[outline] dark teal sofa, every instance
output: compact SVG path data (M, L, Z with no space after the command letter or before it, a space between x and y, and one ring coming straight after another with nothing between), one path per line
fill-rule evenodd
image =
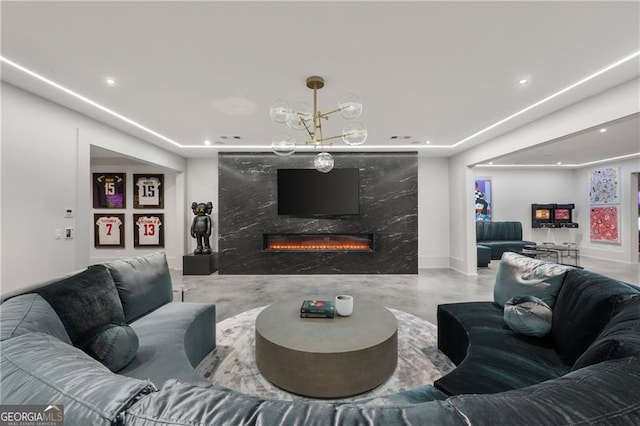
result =
M449 395L459 395L465 408L469 408L471 401L485 401L487 409L502 408L496 411L496 424L575 424L601 424L624 425L640 424L640 361L640 288L585 270L568 267L563 274L545 278L540 268L556 268L560 266L508 252L502 260L500 267L509 262L516 266L507 274L498 273L497 280L504 278L518 280L526 287L528 281L553 307L551 332L543 337L531 337L516 333L505 325L503 306L495 301L500 299L497 293L494 301L445 304L438 306L438 346L458 367L435 382L435 387ZM523 398L529 401L529 409L520 403ZM520 273L512 274L519 267Z
M535 242L523 240L522 222L513 221L491 222L478 221L476 224L476 245L487 247L491 250L490 258L495 260L501 259L502 254L507 251L522 252L523 248L528 245L535 245Z

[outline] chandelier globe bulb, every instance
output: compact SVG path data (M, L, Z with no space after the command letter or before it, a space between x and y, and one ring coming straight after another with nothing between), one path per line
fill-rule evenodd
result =
M361 100L359 96L352 93L350 93L343 96L338 102L338 106L340 115L345 119L350 120L354 119L358 117L362 114L363 105Z
M273 152L277 155L281 157L287 157L292 155L295 151L295 139L290 135L278 135L272 139L271 147Z
M286 119L286 123L289 128L297 131L301 130L305 130L305 122L308 127L312 127L313 123L313 114L310 107L307 103L303 102L297 102L292 105L291 110L287 114Z
M328 173L333 169L334 165L334 160L332 155L326 152L322 152L317 154L314 160L314 166L317 171L324 173Z
M342 138L345 143L352 146L362 145L366 141L368 134L366 127L362 123L358 122L349 122L344 128L342 134Z
M288 102L282 99L275 100L270 106L270 112L269 112L271 120L279 124L284 124L286 121L288 113L291 111L291 107Z

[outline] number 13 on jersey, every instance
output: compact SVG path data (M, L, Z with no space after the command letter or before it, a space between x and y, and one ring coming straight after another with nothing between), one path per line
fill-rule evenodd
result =
M149 246L164 247L164 241L163 234L164 236L163 221L164 221L163 214L136 215L134 217L135 228L134 235L134 246Z

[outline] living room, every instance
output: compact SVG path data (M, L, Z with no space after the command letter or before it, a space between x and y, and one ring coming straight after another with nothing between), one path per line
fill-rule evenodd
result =
M156 311L151 328L167 328L179 342L177 359L167 358L179 376L204 378L203 370L193 370L218 339L219 356L232 351L248 353L246 337L253 336L257 310L290 297L352 295L356 301L383 301L405 331L432 340L429 353L417 344L415 357L402 354L403 369L393 376L430 383L410 368L420 355L447 358L436 348L441 305L493 300L501 259L492 259L488 267L478 267L474 182L489 182L489 222L520 222L524 241L576 246L581 260L573 274L593 272L635 285L640 284L640 41L639 3L633 2L60 2L2 2L2 103L0 292L4 299L50 279L69 276L99 263L114 265L114 278L130 259L166 257L163 308L178 310L200 305L198 314L213 324L213 343L183 324L180 333L171 328L179 314ZM270 108L281 98L312 103L310 79L323 82L316 102L324 112L350 91L361 95L368 138L363 144L315 143L319 129L296 131L295 154L283 156L273 152L272 138L287 128L269 119ZM318 153L333 155L334 170L358 170L357 210L324 217L279 213L277 171L313 169ZM268 251L269 237L302 234L368 237L366 249L303 253ZM195 203L211 203L211 246L217 270L205 275L185 275L183 259L196 251L196 239L190 235ZM572 204L572 226L534 228L532 204ZM615 207L617 238L594 239L592 208ZM122 196L115 207L96 204L96 177L118 175ZM597 204L590 197L595 174L604 170L615 174L615 201ZM136 176L150 176L160 183L161 200L153 210L140 207ZM161 238L142 245L136 221L149 212L161 218ZM97 217L118 217L121 233L116 244L100 244ZM321 123L327 139L349 121L333 113ZM220 385L229 386L257 372L242 370ZM451 361L432 367L440 375ZM450 322L449 334L463 333ZM407 382L389 392L405 390ZM125 321L130 317L123 299Z
M576 68L563 84L550 85L546 92L528 93L532 87L512 87L505 91L519 108L524 106L519 97L541 102L543 95L554 98L487 129L458 148L432 146L441 142L408 139L393 145L382 136L371 133L368 142L345 150L364 155L388 152L413 152L417 162L417 229L411 232L417 239L417 257L411 261L419 268L451 268L469 276L476 273L472 187L476 178L489 178L492 182L492 221L516 220L522 222L525 240L560 243L569 242L579 245L582 255L624 263L638 263L637 191L638 159L618 146L620 139L637 150L638 91L637 56L629 56L635 45L623 36L616 47L621 54L608 53L609 60L594 60L591 69ZM21 70L9 64L9 52L30 49L37 60L38 45L6 44L7 58L3 58L3 252L2 287L9 290L93 263L150 251L133 245L132 191L125 209L125 244L118 248L96 248L93 233L94 211L91 205L91 172L160 173L165 174L165 224L164 247L171 267L180 271L183 255L196 247L187 232L191 221L190 203L213 201L213 250L219 251L220 227L228 218L220 217L219 156L234 152L261 152L265 161L279 161L269 147L271 137L281 131L274 123L260 119L260 140L213 139L215 144L178 148L157 134L150 134L29 74L43 69ZM617 243L591 242L588 231L589 219L588 196L589 174L601 165L619 170L621 202L619 230L621 237ZM496 25L507 25L511 5L498 14L484 3L472 7L465 4L440 5L416 4L396 8L382 3L369 10L370 15L391 11L403 17L420 12L444 17L459 16L471 25L473 12L496 16ZM530 206L534 203L575 203L574 220L580 227L576 229L531 229ZM3 26L4 40L26 43L19 21L33 16L36 8L15 3L3 5L7 24ZM615 2L610 5L578 5L595 20L603 16L632 28L636 23L624 9L633 5ZM478 117L448 138L466 136L515 111L505 111L486 118ZM93 10L52 3L49 7L63 19L73 19L74 14L87 14L87 23ZM356 4L323 6L309 5L314 12L355 14L362 12ZM319 93L321 105L335 101L329 91L335 83L346 91L354 89L337 74ZM258 113L230 113L228 104L224 113L213 111L208 113L232 124ZM412 117L397 134L425 134L429 131L415 126L421 119ZM606 139L594 149L572 148L594 133ZM245 123L242 130L220 121L212 134L246 134ZM24 221L24 205L30 205L38 219L25 228L7 225ZM296 90L300 97L312 95L302 84L287 80L278 84ZM556 5L558 16L548 20L551 29L572 7ZM593 78L561 94L547 96L591 74ZM332 147L338 168L346 146L337 142ZM120 4L133 14L145 14L153 8ZM265 100L270 103L287 92L268 88ZM556 146L565 146L565 165L556 165ZM546 9L523 3L523 10L547 16ZM233 15L244 9L222 4L218 12ZM102 86L101 90L108 98L124 88ZM73 227L73 238L57 238L57 233ZM171 6L166 10L157 9L157 16L171 20ZM39 268L28 268L35 253L48 254L38 256ZM42 23L43 43L49 36L49 21ZM118 10L112 6L104 11L117 22ZM617 136L615 129L626 124L631 133ZM568 66L554 64L554 72L566 74ZM281 10L271 4L265 10L277 17ZM575 28L576 34L590 27L586 21ZM385 85L378 85L385 98L392 95ZM547 165L534 164L533 158L543 158ZM73 209L72 218L64 218L67 208ZM366 100L365 108L380 108ZM460 88L459 99L469 98ZM289 10L305 11L300 4ZM606 125L610 132L597 134ZM613 68L612 62L627 59ZM192 7L215 7L204 3ZM384 121L381 116L368 125ZM482 72L497 73L496 67ZM358 31L372 33L366 26ZM29 43L37 40L34 32ZM545 46L535 45L543 53ZM603 163L589 163L614 158Z
M144 252L127 243L124 249L99 250L93 247L91 196L91 171L116 171L130 173L164 172L165 176L166 231L165 248L172 268L181 269L183 254L193 251L195 242L187 233L192 217L189 207L191 201L214 201L213 218L215 223L211 242L216 252L219 227L217 185L217 158L182 158L139 141L10 86L5 86L3 92L4 104L21 106L23 110L5 108L3 156L4 185L3 190L3 241L7 244L3 253L3 289L12 290L52 275L62 274L89 264ZM627 220L621 223L622 244L608 245L590 243L588 233L588 211L585 207L588 194L588 168L570 170L482 169L478 172L462 168L471 189L464 188L471 200L474 174L492 177L494 188L493 220L516 220L522 222L526 240L579 243L583 255L625 263L633 263L633 173L637 173L637 159L610 163L622 169L621 192ZM473 217L458 211L459 197L453 197L455 186L453 161L448 159L418 157L418 229L419 268L452 268L467 274L476 274L475 260L470 253L466 262L460 252L475 248ZM542 202L576 203L578 229L531 229L530 205ZM7 226L24 220L23 205L41 205L35 214L38 219L27 228ZM48 120L51 126L34 128L27 126L37 111L56 120ZM75 238L58 240L53 238L53 229L74 226ZM85 144L75 144L75 126L79 120L86 121L79 134ZM108 158L102 149L96 158L91 155L98 143L116 153ZM40 268L28 268L35 252L49 253L39 259ZM64 209L75 206L74 219L63 219ZM457 235L463 228L459 223L465 223L469 236ZM82 163L75 162L79 156L85 157ZM21 165L27 157L29 168ZM472 202L465 210L474 211ZM50 183L51 187L41 185L43 181ZM22 122L25 126L10 127ZM33 144L42 141L36 150ZM9 182L22 182L14 186Z

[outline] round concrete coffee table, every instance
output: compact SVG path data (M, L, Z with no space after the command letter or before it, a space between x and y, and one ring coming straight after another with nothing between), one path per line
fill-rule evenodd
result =
M333 319L301 318L299 314L303 299L288 300L270 305L259 314L255 323L255 346L257 366L265 378L275 385L289 392L315 398L340 398L359 394L370 390L384 382L395 370L397 362L397 322L395 316L381 305L354 297L353 315L346 317L337 316ZM330 296L313 296L306 300L333 300Z

